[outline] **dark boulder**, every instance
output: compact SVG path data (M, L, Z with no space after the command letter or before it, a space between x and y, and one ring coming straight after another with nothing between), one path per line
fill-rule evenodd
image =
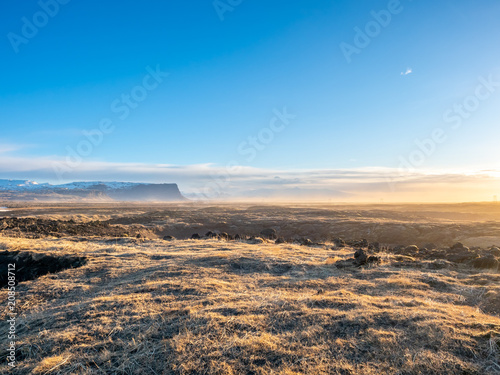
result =
M498 269L499 265L499 261L492 255L490 254L473 260L472 263L473 267L483 269Z
M381 261L381 257L377 256L369 256L367 259L366 263L368 264L373 263L380 263Z
M194 233L191 237L191 239L196 240L197 240L201 238L199 234L198 233Z
M488 249L487 253L492 255L496 257L500 257L500 248L496 246L492 246L492 247Z
M437 245L433 243L427 243L423 245L423 249L424 248L428 250L433 250L437 249Z
M445 253L445 259L452 262L458 263L462 263L474 260L479 256L477 250L473 250L465 246L461 243L457 243L449 248Z
M334 238L332 242L333 242L336 247L341 248L345 247L346 245L345 241L341 238Z
M367 263L368 256L367 255L364 250L360 249L357 249L354 255L355 260L358 265L363 265Z
M434 270L448 269L453 267L453 263L449 261L442 259L437 259L433 261L432 261L427 264L427 268Z
M265 242L265 240L259 237L252 236L247 242L250 244L261 244Z
M357 268L366 265L368 262L368 257L366 253L363 249L357 249L354 255L354 258L349 259L345 260L341 260L336 262L335 265L337 268ZM369 263L374 263L381 260L380 259L379 257L369 257L372 258Z
M454 245L450 247L450 250L455 251L461 251L465 250L467 251L470 249L462 244L463 243L458 242L454 244Z
M313 243L310 239L306 238L304 238L299 241L301 245L305 246L309 246L313 245Z
M419 251L419 248L415 245L403 246L405 245L399 245L394 248L392 252L395 254L408 256L412 256L413 257L417 255Z
M405 247L403 256L404 255L415 256L418 254L419 250L418 246L414 245L410 245L406 247Z
M260 233L261 236L268 239L276 239L277 237L277 232L275 229L271 228L267 228L263 230Z
M391 251L396 254L401 254L399 253L405 249L405 246L403 245L397 245L396 247L392 248L392 250Z
M175 239L173 236L168 235L166 236L165 237L164 235L163 240L167 241L171 241Z
M447 254L445 257L446 260L456 263L462 263L467 262L473 260L477 258L477 253L465 252L463 253L457 253Z
M353 247L360 248L367 248L368 246L368 241L365 239L361 239L363 240L359 240L347 241L347 244Z

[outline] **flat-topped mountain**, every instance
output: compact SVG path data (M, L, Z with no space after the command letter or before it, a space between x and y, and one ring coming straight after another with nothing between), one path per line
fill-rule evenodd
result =
M40 184L36 182L27 180L0 180L0 199L7 200L79 200L84 199L89 200L101 200L105 201L109 200L122 201L182 201L186 200L175 183L152 184L146 183L116 182L75 182L58 185L54 185L47 183Z

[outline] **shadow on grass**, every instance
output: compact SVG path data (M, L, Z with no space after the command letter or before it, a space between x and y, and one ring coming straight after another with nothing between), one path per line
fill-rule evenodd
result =
M264 273L275 275L283 275L292 270L294 267L294 263L281 260L265 261L258 259L246 257L238 257L232 258L217 256L211 256L207 257L203 257L194 259L189 259L184 263L198 266L196 267L215 268L219 268L225 271L237 274Z

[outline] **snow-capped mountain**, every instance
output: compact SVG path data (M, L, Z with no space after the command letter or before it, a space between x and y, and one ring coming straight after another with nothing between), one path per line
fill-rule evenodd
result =
M0 179L0 199L15 200L26 200L37 199L48 200L69 199L73 198L77 199L88 198L106 200L131 201L180 201L185 200L178 188L177 184L155 184L123 182L103 182L99 181L83 182L75 182L58 185L54 185L47 183L39 183L28 180L5 180Z
M23 191L29 190L52 189L65 189L69 190L82 189L126 189L134 186L147 185L151 185L144 183L116 182L103 182L99 181L85 182L74 182L65 184L55 185L47 183L40 183L28 180L10 180L0 179L0 190Z
M34 189L41 188L49 186L50 185L46 183L42 184L38 184L37 182L26 180L8 180L0 179L0 190L19 190Z

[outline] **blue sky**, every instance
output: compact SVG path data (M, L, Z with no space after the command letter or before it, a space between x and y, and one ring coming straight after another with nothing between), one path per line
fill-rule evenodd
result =
M113 177L128 180L171 180L176 174L161 177L136 172L139 164L151 169L158 165L189 169L199 165L216 170L232 162L265 174L288 173L292 171L393 169L401 175L402 159L419 173L458 173L500 169L497 156L500 107L500 76L500 4L497 0L467 1L394 0L390 1L250 1L220 0L215 7L213 1L110 1L50 0L17 2L13 0L2 3L1 21L0 150L0 178L26 178L47 181L85 179ZM111 119L114 128L82 155L76 149L86 138L82 132L97 130L102 119ZM123 96L134 92L146 95L122 120L112 104L123 103ZM420 160L415 140L428 140L436 129L443 129L442 141ZM52 163L66 161L71 149L78 154L78 165L69 166L67 174L56 176ZM141 88L150 69L169 73L151 91ZM285 109L293 118L279 131L269 130L270 121ZM355 42L357 30L372 34L369 45L359 49ZM22 34L25 21L41 24L35 36ZM358 49L348 62L341 47L344 42ZM248 138L262 135L268 143L254 147ZM456 117L456 106L465 104L474 109ZM373 11L386 17L386 24L377 26ZM480 85L481 99L474 98ZM53 13L44 18L45 8ZM483 84L490 81L490 92Z

